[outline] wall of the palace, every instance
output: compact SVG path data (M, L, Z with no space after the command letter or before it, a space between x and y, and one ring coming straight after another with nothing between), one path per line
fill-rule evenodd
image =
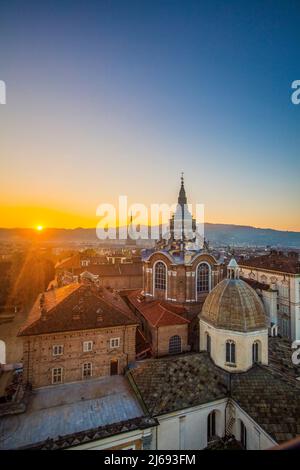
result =
M300 275L296 275L259 268L249 267L245 265L240 265L240 275L246 278L247 277L265 284L269 284L273 290L276 290L276 307L277 311L275 314L274 309L275 301L272 301L272 315L275 320L277 319L280 334L290 337L291 340L300 339ZM263 301L265 298L267 308L266 294L264 294Z
M165 449L176 450L193 450L202 449L207 446L207 417L212 410L217 410L216 427L216 432L220 437L224 437L225 408L227 400L223 399L218 401L171 413L158 417L159 425L156 429L156 435L152 442L152 449L165 450Z
M215 364L230 372L235 372L244 371L253 366L252 355L252 346L254 341L260 341L260 362L263 364L268 364L268 329L251 332L243 333L230 330L218 329L213 327L202 320L200 320L200 351L203 351L207 349L207 334L209 334L211 338L211 357ZM235 366L226 363L226 340L231 340L235 342L235 350L236 362Z
M136 330L136 326L122 326L104 329L88 330L54 334L32 336L23 338L24 350L23 362L24 366L24 381L32 384L33 388L41 387L52 384L52 368L63 367L63 383L78 381L82 380L82 368L84 363L92 362L92 377L110 376L111 361L118 360L118 373L122 374L126 366L131 362L135 360ZM91 352L83 352L83 341L93 341L93 347ZM58 356L53 356L53 345L63 345L63 354ZM110 348L110 338L120 338L120 346L116 348Z

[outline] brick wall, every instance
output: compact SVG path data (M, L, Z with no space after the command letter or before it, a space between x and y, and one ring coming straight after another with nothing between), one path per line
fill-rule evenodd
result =
M92 362L92 377L97 377L110 375L111 371L111 361L118 360L118 374L122 374L129 363L135 360L135 342L136 326L122 326L110 328L91 330L25 337L23 345L24 381L32 384L33 388L49 385L52 383L52 368L63 367L63 383L82 380L82 368L84 363ZM93 341L93 347L91 352L83 352L83 341ZM63 345L63 354L58 356L53 356L53 345ZM117 348L110 348L110 338L120 338L120 346Z

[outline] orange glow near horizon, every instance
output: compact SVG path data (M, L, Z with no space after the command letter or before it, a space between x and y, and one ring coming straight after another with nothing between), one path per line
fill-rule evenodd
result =
M94 213L86 214L83 207L76 213L66 210L46 207L26 206L0 206L0 228L30 228L35 230L40 233L52 228L58 228L73 229L81 227L84 228L96 228L100 221L100 217L96 216L96 209ZM220 224L245 225L261 228L271 228L277 230L300 231L300 221L295 218L291 223L291 214L282 212L280 220L278 222L277 212L266 214L262 206L258 207L255 216L252 211L246 211L243 207L228 208L225 212L223 208L210 208L205 205L205 222L209 223ZM111 227L118 226L113 219L109 222ZM151 221L141 220L135 223L146 224ZM38 220L43 222L37 223Z

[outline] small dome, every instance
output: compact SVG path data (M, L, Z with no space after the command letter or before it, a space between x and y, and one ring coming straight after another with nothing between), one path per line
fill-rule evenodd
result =
M255 290L244 281L240 279L223 279L209 294L204 303L200 318L217 328L219 328L242 332L253 331L267 328L266 316L263 305Z
M235 259L233 258L232 258L229 263L228 266L230 268L238 268L238 265Z

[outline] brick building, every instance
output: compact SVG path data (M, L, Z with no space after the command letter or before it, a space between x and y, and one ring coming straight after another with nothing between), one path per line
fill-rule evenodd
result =
M135 360L135 343L137 322L125 303L116 293L91 285L77 283L57 289L52 289L40 295L34 305L25 324L18 334L23 338L24 352L23 360L24 366L24 380L31 384L33 388L60 383L65 383L109 375L122 374L129 363Z
M170 354L176 354L189 351L190 349L188 333L188 329L190 321L184 316L186 312L183 306L170 305L166 302L155 300L148 302L142 293L138 290L125 293L126 299L137 318L139 322L141 331L151 346L151 352L153 356L158 357Z

